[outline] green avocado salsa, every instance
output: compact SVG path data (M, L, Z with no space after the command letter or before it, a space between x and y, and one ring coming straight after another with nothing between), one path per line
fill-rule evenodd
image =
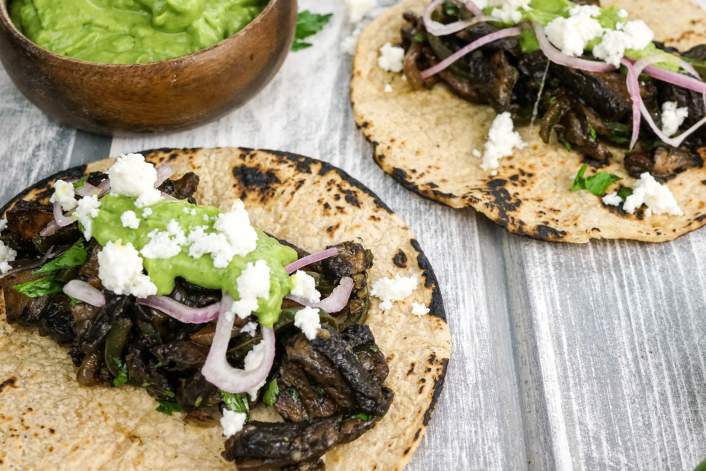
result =
M152 62L174 58L207 48L238 32L254 19L264 8L269 0L10 0L10 13L13 21L24 34L35 43L55 53L91 62L122 64L134 64Z
M278 320L283 298L291 291L291 280L284 267L298 258L295 250L281 244L275 239L258 230L257 248L243 257L236 255L224 269L215 267L211 256L207 254L195 259L188 254L188 246L184 246L178 255L165 259L149 259L143 257L145 270L158 290L158 295L168 295L174 290L176 277L180 277L191 283L204 288L219 289L229 294L235 299L239 299L236 281L248 262L254 263L258 260L264 260L270 268L270 291L268 299L259 299L256 315L262 325L270 327ZM145 208L136 207L134 198L114 195L107 195L100 199L100 208L92 223L93 236L102 247L109 242L131 243L139 252L149 241L149 235L153 230L166 231L170 221L176 220L186 234L198 227L204 227L207 232L214 232L215 221L220 212L214 207L194 205L182 200L162 200L150 206L151 214L144 216ZM127 211L135 211L141 223L137 229L124 228L120 217Z

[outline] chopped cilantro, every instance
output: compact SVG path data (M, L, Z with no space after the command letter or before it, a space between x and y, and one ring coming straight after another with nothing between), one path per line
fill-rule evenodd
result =
M617 193L620 198L624 201L630 196L633 194L633 189L628 187L621 187L619 191Z
M522 32L520 36L519 41L521 49L524 54L530 54L541 49L537 38L533 30L528 28L523 28Z
M159 401L159 405L156 409L157 411L171 416L175 412L183 412L183 407L175 401Z
M597 196L603 196L607 193L607 188L621 178L613 174L605 172L598 172L594 175L589 177L584 177L589 166L585 163L579 170L571 187L571 191L586 190Z
M84 245L83 241L80 240L58 257L50 261L34 272L38 274L50 274L64 269L78 267L84 265L88 258L88 252Z
M287 391L288 394L293 400L298 401L300 396L297 390L293 388L288 388Z
M320 32L329 22L333 14L319 14L313 13L307 10L303 10L298 15L294 42L292 47L293 51L297 51L308 48L313 45L309 42L304 40Z
M276 377L268 383L267 387L263 396L263 403L270 407L274 405L277 400L279 393L279 388Z
M364 421L368 421L372 419L371 415L364 413L359 413L354 415L351 417Z
M194 405L196 408L200 407L203 401L203 398L200 396L198 396L194 403Z
M128 381L128 377L127 366L122 360L118 358L114 358L113 361L117 367L118 373L112 381L112 385L115 387L119 387L125 385Z
M73 182L73 185L74 189L79 189L83 187L87 182L88 178L88 176L85 176Z
M596 142L598 137L597 132L593 127L589 125L589 135L591 142Z
M52 278L45 277L19 284L14 286L14 289L21 294L28 297L33 298L59 293L61 293L64 284Z
M239 394L229 393L221 391L221 396L225 406L228 409L235 412L248 413L249 409L249 404L247 398L244 394Z

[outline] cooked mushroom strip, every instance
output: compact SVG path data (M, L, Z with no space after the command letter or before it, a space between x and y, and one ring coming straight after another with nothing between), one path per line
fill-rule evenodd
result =
M2 238L23 255L28 256L34 256L45 253L52 247L71 244L80 238L80 234L76 224L62 228L50 236L39 235L54 218L52 206L21 200L6 213L7 227L3 233Z
M664 181L671 179L689 168L698 168L703 166L703 160L698 154L690 152L688 149L682 148L677 149L663 146L659 146L652 150L638 150L627 155L624 162L625 168L632 177L639 178L642 173L648 172L655 177Z
M192 172L188 172L179 179L175 180L167 179L159 188L161 191L177 199L186 199L195 204L193 197L198 188L199 182L199 176Z

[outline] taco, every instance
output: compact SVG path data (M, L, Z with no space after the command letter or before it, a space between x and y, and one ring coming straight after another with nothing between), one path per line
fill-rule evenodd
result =
M291 154L235 148L159 150L122 156L63 171L23 192L3 208L0 320L0 465L18 468L57 469L224 469L236 467L240 469L400 469L408 462L422 437L442 385L450 351L450 338L435 274L409 229L383 202L353 178L326 163Z
M374 159L383 170L413 192L455 208L472 207L511 232L545 240L584 243L594 239L630 239L649 242L668 241L703 226L706 221L706 111L706 12L691 0L628 0L571 2L567 0L403 0L372 22L361 35L353 66L351 96L356 122L374 146Z

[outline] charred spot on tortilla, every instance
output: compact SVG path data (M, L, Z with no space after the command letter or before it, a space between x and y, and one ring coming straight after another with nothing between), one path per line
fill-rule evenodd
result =
M200 373L215 334L214 322L199 325L182 323L159 309L125 295L115 295L102 287L99 256L102 247L94 239L82 245L87 261L78 267L70 256L71 241L53 245L36 241L56 235L38 235L36 229L20 231L21 240L10 240L16 228L10 226L1 239L17 248L20 256L11 276L1 279L7 319L21 325L38 327L40 333L69 346L78 383L88 386L106 384L118 387L126 383L143 389L160 402L159 411L183 412L185 422L203 427L217 424L224 399L220 391ZM306 411L308 418L273 432L270 424L261 429L255 420L229 439L226 450L248 448L249 433L267 433L276 454L276 445L300 433L307 461L290 459L283 465L320 466L319 458L327 452L327 463L352 462L345 452L341 455L334 445L357 439L369 446L376 446L362 435L388 425L383 416L401 385L387 378L388 369L406 357L395 349L383 328L386 348L381 348L366 323L371 304L367 272L373 264L372 253L358 242L335 243L336 255L305 267L323 297L332 296L344 278L352 279L352 288L345 307L333 314L322 312L318 340L309 340L299 329L295 313L303 307L290 299L282 303L282 320L275 325L280 342L298 344L298 349L279 355L268 381L282 377L281 390L287 391L288 397L315 398L314 402L301 402L298 411ZM232 157L222 165L235 170L234 160L265 175L270 170L279 179L267 189L279 195L302 187L299 180L323 194L320 183L292 178L286 169L268 166L267 159L286 166L296 174L306 161L308 169L324 170L308 174L319 180L318 174L337 177L336 193L358 213L372 212L379 222L406 230L386 206L369 190L337 169L300 156L285 156L254 151L245 154L227 151ZM166 149L150 153L147 160L154 162L168 161L187 172L167 178L158 188L173 202L192 200L211 194L214 180L205 172L206 183L199 184L199 169L215 164L222 149L189 152L186 160L164 158L177 151ZM206 309L220 301L220 292L177 279L170 299L190 310ZM263 334L257 330L251 335L247 320L237 318L227 360L235 366L247 365L247 356L254 345L262 342ZM73 276L101 290L106 304L99 308L61 293L61 285ZM435 275L415 240L407 247L400 241L398 251L417 249L426 287L431 287L433 314L444 316ZM426 388L415 405L428 413L418 417L419 424L428 419L433 394L443 385L443 378L435 372L420 372L413 377L429 376ZM35 296L19 301L8 295L18 283L33 283L39 271L59 286L59 291L40 292L54 287L53 283L22 290ZM97 191L107 176L104 164L98 164L99 172L88 172L88 178L78 178L76 187L87 185L81 192ZM3 215L10 215L15 210L38 214L46 209L31 200L21 202L16 200L7 205ZM327 444L305 442L317 430L341 433L340 438ZM153 215L150 206L136 211L141 225ZM312 359L314 343L330 364ZM230 454L247 466L253 456ZM378 319L369 320L377 335L381 332ZM448 352L434 347L430 349L446 360ZM417 445L417 437L404 438L413 450ZM332 376L320 376L316 369L325 366ZM378 263L394 268L391 256ZM434 324L432 329L446 331L446 323ZM302 376L295 371L306 371L306 381L291 381ZM311 254L296 248L297 257L305 258ZM329 379L339 376L346 378L336 386ZM296 409L282 409L278 412L296 415ZM57 272L47 270L47 265L63 267ZM75 222L69 227L78 239ZM388 449L398 450L398 439ZM385 359L380 351L393 350ZM301 198L292 204L304 208ZM231 182L221 182L226 192ZM254 213L264 216L254 203ZM139 439L139 446L151 439ZM409 410L410 419L417 414Z
M363 32L353 66L351 96L356 122L373 145L373 157L381 168L408 189L455 208L471 206L510 231L535 237L549 235L538 226L545 225L566 233L560 238L553 234L550 239L584 244L594 238L631 239L653 242L670 240L701 226L692 222L695 203L706 200L706 193L694 188L693 181L703 181L706 126L701 127L706 109L700 91L704 89L705 49L706 33L680 39L679 50L651 40L648 26L619 8L635 7L632 2L618 0L602 10L567 5L563 20L552 13L544 23L556 21L554 26L534 29L523 12L501 24L475 18L460 5L441 9L442 1L404 0L384 13ZM634 130L632 117L637 99L624 75L597 61L584 65L595 44L601 45L617 25L605 23L607 17L617 18L619 12L628 28L615 34L638 35L648 46L640 58L627 51L629 66L640 70L641 99L656 125L643 113L644 128L632 152L627 152ZM577 172L583 162L624 179L621 184L637 188L646 172L663 187L641 182L647 198L637 195L629 205L631 212L621 215L600 200L613 192L613 188L593 199L569 192L569 175ZM550 49L559 36L549 29L561 27L561 21L600 21L601 36L585 50L584 60ZM660 2L649 2L640 12L660 38L673 37L670 32L690 28L689 21L703 22L706 14L697 6L676 0L683 14L666 24L649 12L660 9ZM509 158L500 138L492 141L494 122L484 150L482 140L492 113L510 113L527 147ZM530 178L514 177L522 205L515 210L517 216L496 208L497 194L484 193L483 185L492 177L512 180L518 169L536 175ZM384 48L404 48L402 77L388 71ZM557 222L532 220L544 206L562 208ZM505 155L497 170L480 168L489 152ZM681 75L664 65L680 61ZM557 64L559 54L569 57L569 66ZM701 79L688 77L694 68L703 75ZM497 129L496 136L509 136L507 128ZM630 216L637 201L645 208ZM393 92L384 92L384 83L393 83ZM642 68L657 56L664 61ZM549 42L530 42L544 34ZM672 128L683 135L672 137ZM522 21L522 28L508 27Z

